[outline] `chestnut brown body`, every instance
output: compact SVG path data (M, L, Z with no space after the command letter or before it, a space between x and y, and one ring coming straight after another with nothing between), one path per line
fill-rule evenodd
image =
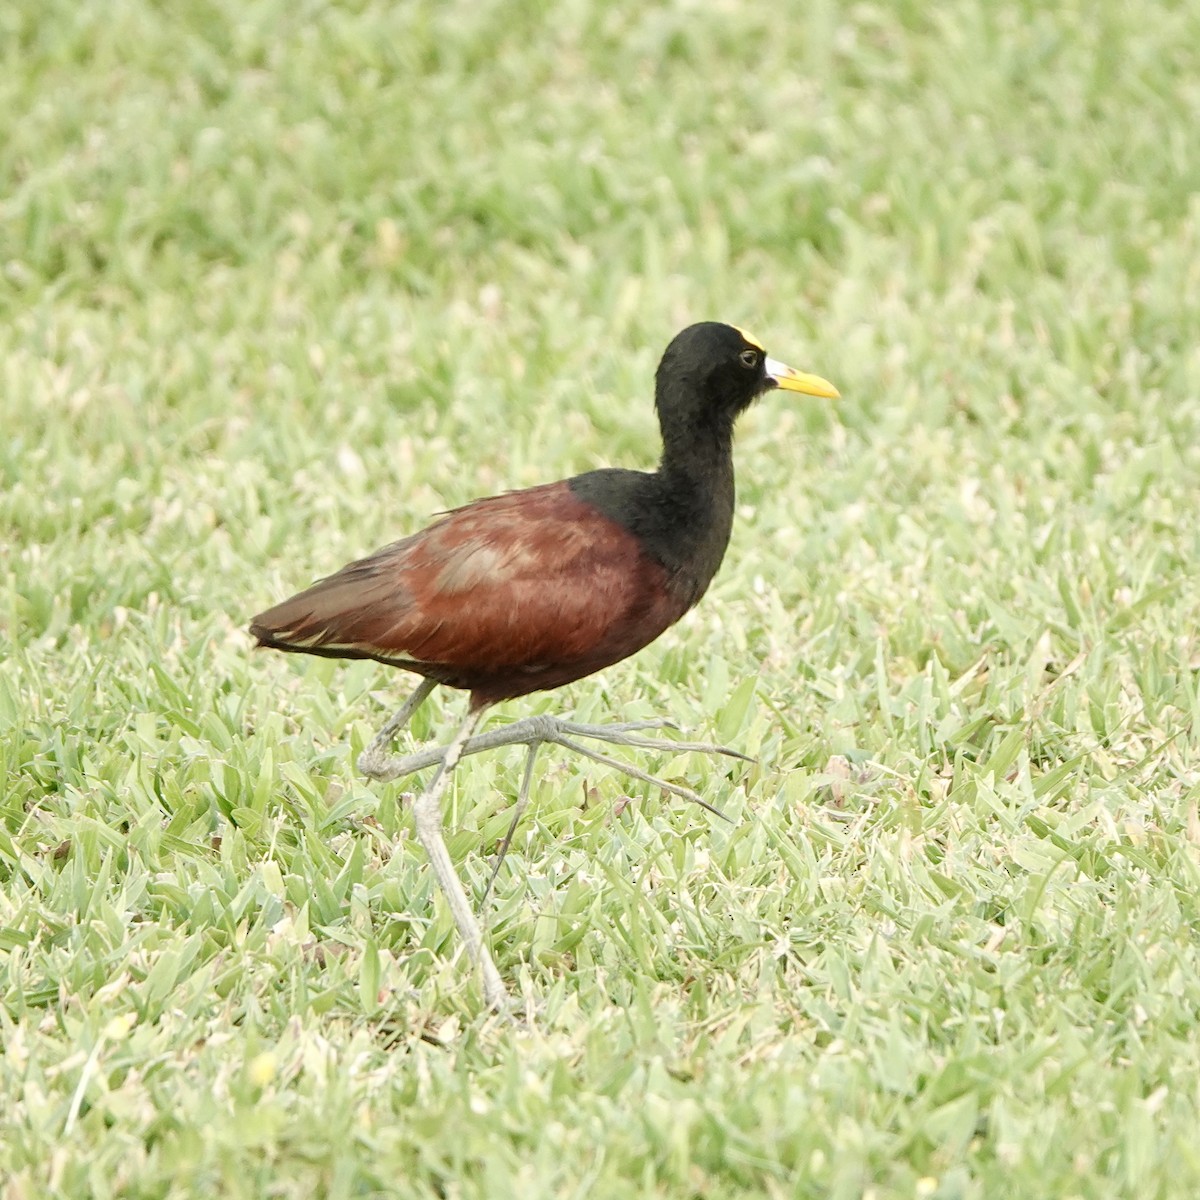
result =
M374 659L471 692L473 707L569 683L631 656L680 618L694 600L633 533L574 494L567 480L472 503L451 512L426 529L355 562L253 619L250 630L264 647L333 657Z

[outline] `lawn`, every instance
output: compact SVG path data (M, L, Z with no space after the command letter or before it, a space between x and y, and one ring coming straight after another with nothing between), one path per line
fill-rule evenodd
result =
M1190 1198L1200 1194L1200 248L1200 5L844 3L361 2L16 0L0 9L0 1142L0 1197L470 1197ZM503 705L493 721L556 710L589 722L659 716L755 755L755 765L631 751L631 762L701 791L732 823L561 751L544 751L533 805L501 873L489 916L496 959L526 1014L490 1015L410 828L402 785L367 786L352 763L413 681L381 667L250 652L251 614L471 497L606 465L654 464L653 369L677 328L708 317L748 327L777 358L835 381L840 403L769 394L740 423L738 516L728 560L699 609L637 657L560 692ZM518 748L465 760L446 799L451 855L478 897L520 783ZM461 718L464 697L441 690L405 739L446 739Z

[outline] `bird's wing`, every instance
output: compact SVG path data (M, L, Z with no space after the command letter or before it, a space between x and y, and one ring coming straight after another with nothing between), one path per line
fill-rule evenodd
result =
M421 532L351 564L256 618L250 627L262 643L284 649L478 670L537 669L552 664L615 662L648 643L682 615L684 607L671 593L665 568L647 554L633 534L579 498L564 481L476 502L454 511Z

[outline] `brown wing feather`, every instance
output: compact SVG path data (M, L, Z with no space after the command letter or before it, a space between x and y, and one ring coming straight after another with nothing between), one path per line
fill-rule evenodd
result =
M630 532L576 497L564 481L476 502L449 514L425 530L354 563L255 618L250 628L261 644L287 650L339 657L378 659L472 691L479 703L569 683L626 657L654 639L685 612L687 601L673 594L666 571Z

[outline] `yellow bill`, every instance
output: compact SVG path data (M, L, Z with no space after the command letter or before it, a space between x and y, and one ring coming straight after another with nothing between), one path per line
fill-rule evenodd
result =
M780 389L828 399L838 399L840 394L834 385L819 376L800 372L768 356L765 361L765 370L768 377L774 380Z

